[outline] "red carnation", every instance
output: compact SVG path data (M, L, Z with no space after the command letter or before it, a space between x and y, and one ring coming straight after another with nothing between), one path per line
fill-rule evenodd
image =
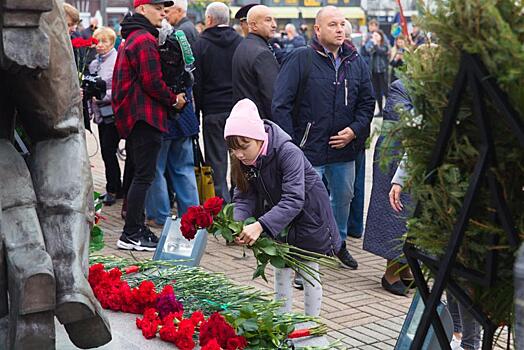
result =
M222 350L222 349L218 343L216 339L211 339L206 345L201 348L201 350Z
M167 342L169 342L174 343L176 339L177 335L177 331L176 326L173 325L169 326L164 326L160 328L159 334L161 339Z
M126 274L130 274L135 273L139 271L139 267L135 265L130 266L126 267L125 266L124 271Z
M218 215L222 208L224 201L222 198L218 197L215 196L207 200L203 205L204 209L211 213L214 216Z
M201 324L200 329L199 340L201 345L205 345L215 337L222 348L226 348L227 344L227 340L236 336L235 330L226 322L223 316L216 312L205 321Z
M71 41L74 48L79 48L90 47L94 46L98 44L98 40L92 37L88 39L78 38L73 38Z
M194 311L190 318L190 319L196 327L198 325L205 320L204 315L203 313L199 311Z
M175 326L177 324L183 319L183 311L179 311L181 312L174 312L170 313L162 319L162 325L166 326L167 327Z
M161 322L155 309L150 308L145 310L144 315L142 319L136 319L136 324L138 328L142 330L142 334L146 339L150 339L155 337Z
M238 350L238 349L242 350L247 346L247 342L245 338L242 336L236 336L238 337L229 338L227 341L227 343L226 350Z
M99 263L92 265L89 269L88 280L91 287L94 288L99 284L106 274L104 267L104 265L100 263Z
M176 335L175 341L174 342L177 347L181 350L190 350L194 349L195 345L195 343L193 340L192 335L179 331Z

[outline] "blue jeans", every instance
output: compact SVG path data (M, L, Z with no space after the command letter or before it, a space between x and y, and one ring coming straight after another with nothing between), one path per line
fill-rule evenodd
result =
M165 172L167 170L172 187L176 194L177 208L179 217L183 215L190 206L195 206L199 204L199 198L194 169L194 162L192 142L190 137L170 140L163 139L157 161L155 178L148 192L146 200L146 214L148 219L153 220L158 224L163 225L171 215L171 211Z
M350 213L347 225L347 231L349 236L357 238L361 238L363 231L363 215L364 207L365 185L365 173L366 163L365 150L361 150L355 159L355 172L354 193L354 197L351 203Z
M448 308L450 312L454 325L453 333L462 333L461 347L465 350L474 350L479 348L481 339L480 332L480 325L467 309L460 304L451 295L447 295Z
M323 175L326 178L330 192L330 197L331 205L340 234L341 239L344 240L347 238L347 226L351 204L354 194L355 170L355 164L354 160L349 162L342 162L313 167L322 179Z

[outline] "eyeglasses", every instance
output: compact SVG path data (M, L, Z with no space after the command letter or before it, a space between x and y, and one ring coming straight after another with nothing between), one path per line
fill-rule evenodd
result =
M239 19L240 23L248 22L247 21L247 17L242 17L244 18L240 18L240 21Z

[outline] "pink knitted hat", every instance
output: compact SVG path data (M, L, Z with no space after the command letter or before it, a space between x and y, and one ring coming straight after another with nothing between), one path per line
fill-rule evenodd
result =
M224 132L224 138L231 136L241 136L263 141L267 138L263 122L258 112L256 105L250 100L246 98L236 103L226 121Z

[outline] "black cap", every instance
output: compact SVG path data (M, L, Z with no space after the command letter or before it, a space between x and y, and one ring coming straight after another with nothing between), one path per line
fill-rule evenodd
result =
M247 18L247 14L250 9L255 6L260 5L256 3L252 3L254 4L249 4L244 6L239 9L235 15L235 19L243 19Z

